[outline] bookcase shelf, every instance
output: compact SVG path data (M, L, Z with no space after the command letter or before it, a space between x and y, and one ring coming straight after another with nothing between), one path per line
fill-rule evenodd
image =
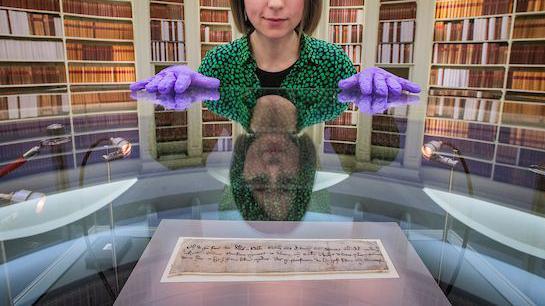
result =
M230 6L212 6L209 4L221 3L211 1L199 0L199 20L201 56L201 61L208 51L214 48L228 43L235 38L235 31ZM232 151L235 134L233 122L228 120L220 121L216 118L220 116L210 114L208 109L201 105L201 111L202 145L204 153L209 153L215 148L219 151ZM209 136L216 135L226 129L230 136Z
M60 11L39 10L34 9L20 8L12 7L0 6L0 10L6 10L17 11L34 13L47 14L56 15L60 15Z
M24 84L6 85L0 85L0 88L16 88L35 87L49 87L62 86L66 86L69 84L67 83L32 83L28 84Z
M53 36L33 35L16 35L10 34L0 33L0 38L9 38L22 39L35 40L33 39L40 40L55 40L62 41L64 37L58 36Z
M478 134L483 133L487 134L487 140L470 137L462 137L450 136L448 132L436 133L425 132L425 141L436 138L445 141L468 143L479 143L488 147L477 150L468 144L461 154L475 163L469 167L480 175L494 180L520 185L515 176L505 169L528 170L518 165L520 152L544 152L545 146L544 142L535 143L533 139L537 140L545 134L545 126L541 127L536 118L540 114L526 113L524 111L537 112L542 103L538 101L530 102L525 101L525 95L531 95L531 98L541 97L541 102L545 96L545 91L531 90L523 88L540 88L536 83L532 84L529 78L545 68L545 65L534 52L540 48L545 48L545 37L539 37L538 33L528 30L544 12L517 12L521 0L513 0L500 8L502 13L452 18L435 18L436 22L451 21L466 25L478 19L487 20L488 29L491 25L489 18L498 17L505 24L492 23L496 28L494 35L501 34L501 39L485 39L457 41L443 41L435 40L433 44L470 44L482 47L485 43L491 44L498 43L507 48L505 62L498 64L468 64L458 63L440 64L432 62L429 67L450 67L496 69L503 69L502 86L498 88L480 87L454 87L431 85L426 120L438 120L468 124L468 133ZM497 101L493 112L485 111L483 116L495 116L492 122L484 122L466 119L436 117L429 114L437 111L437 106L432 99L457 99L461 107L470 100L481 110L485 101ZM497 98L457 96L454 92L471 91L485 93L498 93ZM444 0L439 2L436 11L436 16L453 13L446 11L441 12L440 3L445 9L458 2ZM515 77L521 79L514 88L510 88ZM444 111L452 112L452 104L447 108L446 103ZM491 33L489 28L483 35L490 37ZM464 150L475 151L464 155ZM468 37L475 33L468 30ZM492 130L481 128L488 125ZM461 116L464 112L463 108L459 110ZM435 90L443 87L444 92ZM515 162L505 162L512 158ZM528 46L536 48L531 51ZM525 186L534 188L531 184ZM438 29L436 24L436 38Z
M112 17L108 16L92 15L88 15L73 13L68 13L64 12L63 15L68 17L72 17L88 19L95 19L106 20L125 21L132 21L132 18L124 17Z
M487 15L471 16L463 17L443 18L436 18L435 21L460 21L473 19L488 18L497 17L512 16L512 13L507 13L509 14L495 14Z
M135 41L132 39L121 39L101 38L81 37L79 37L67 36L66 39L68 41L87 41L106 42L111 42L116 43L114 42L128 43L132 43Z
M374 60L375 66L380 67L404 78L410 78L413 67L414 42L417 23L416 19L417 1L380 1L379 18L377 26L377 35L376 56ZM408 105L403 107L390 109L381 114L372 115L370 136L371 136L370 157L373 163L385 163L390 164L394 162L402 164L407 128Z
M97 7L83 5L77 8L68 0L59 0L53 3L60 11L0 6L0 10L15 11L20 23L25 17L29 19L29 35L20 35L26 31L13 32L0 34L1 38L18 40L22 42L55 42L56 51L62 48L62 56L57 59L45 60L32 59L28 60L10 59L0 61L4 63L15 63L19 67L27 65L54 65L63 69L56 74L66 82L35 83L12 85L0 85L1 89L13 89L1 97L0 101L9 102L0 105L11 116L17 115L18 110L23 117L23 109L27 117L0 121L0 124L26 124L13 128L14 132L25 136L18 136L17 141L0 141L0 147L11 155L23 153L14 151L24 149L10 145L37 142L43 138L34 136L50 123L63 123L66 134L72 141L66 145L72 149L59 155L69 157L68 164L75 165L80 153L90 145L95 137L126 137L134 144L138 143L138 118L135 104L131 105L128 89L129 82L74 82L70 77L69 67L85 69L96 67L126 67L131 69L123 70L112 70L112 74L124 73L120 76L134 80L135 60L115 61L114 49L110 49L112 60L93 60L107 58L103 49L100 57L95 57L91 60L80 59L74 56L74 46L87 42L93 46L108 46L108 44L94 44L98 42L110 43L111 47L128 47L133 53L132 18L122 16L132 16L132 1L115 1L93 0L88 3L101 3L100 11L91 11ZM99 35L106 36L128 37L126 39L119 39L92 37L81 37L71 34L84 33L83 26L91 36ZM110 24L114 25L110 30L93 31L88 30ZM30 22L30 14L45 16L41 20ZM120 126L125 128L115 129L111 128L97 129L105 121L105 127ZM56 155L43 155L36 160L54 157ZM93 14L83 14L75 10L81 10ZM47 167L35 168L43 172ZM7 22L16 22L11 17ZM119 86L127 88L120 91ZM25 6L22 2L16 6ZM44 35L52 32L56 35ZM117 10L123 6L124 11ZM128 50L123 48L125 55ZM90 54L90 49L84 54ZM88 70L89 75L94 72ZM116 3L127 3L122 5Z
M186 41L186 14L191 13L186 11L184 0L179 0L175 2L150 0L150 13L151 47L151 54L150 63L156 73L160 70L173 65L189 64L186 59L187 50ZM188 111L161 110L157 107L154 111L155 131L155 145L157 158L166 158L183 156L187 156L187 145L181 145L187 143L188 131Z
M360 71L364 49L363 39L364 15L365 6L363 0L359 1L353 1L337 0L333 6L331 1L327 1L327 15L326 15L328 34L328 41L341 47L351 60L357 71ZM322 125L322 147L320 151L327 154L355 155L355 149L358 131L357 127L358 119L358 111L355 112L355 106L350 104L348 109L337 119L327 122ZM353 139L353 141L347 141L347 139Z

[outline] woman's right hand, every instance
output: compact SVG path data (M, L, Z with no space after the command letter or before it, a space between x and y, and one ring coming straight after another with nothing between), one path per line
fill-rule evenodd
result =
M154 76L145 80L136 82L130 85L131 91L136 92L144 89L149 93L172 94L180 94L185 92L190 86L200 88L218 89L220 85L220 81L215 78L205 76L190 69L189 67L181 65L173 66L164 69Z

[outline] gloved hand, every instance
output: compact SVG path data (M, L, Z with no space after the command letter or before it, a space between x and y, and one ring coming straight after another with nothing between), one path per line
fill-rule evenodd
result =
M352 90L342 90L338 95L339 102L344 103L354 103L358 108L360 112L372 115L375 114L380 114L390 108L406 105L418 103L420 100L419 96L406 94L382 96L377 94L365 95L358 90L350 89Z
M173 92L164 94L143 92L133 93L131 97L140 101L147 101L163 107L168 110L184 111L191 107L192 102L209 101L217 101L220 97L219 91L216 87L212 89L208 88L204 88L192 87L182 93L175 93Z
M164 69L154 76L148 79L131 84L130 89L134 92L144 89L149 93L171 94L176 93L180 94L186 91L190 86L213 89L219 88L220 82L218 79L205 76L197 72L191 70L188 66L178 65L176 66L172 66Z
M396 95L400 95L403 90L413 93L418 93L422 90L419 85L397 76L389 72L377 67L370 67L365 69L361 72L339 82L338 85L341 90L359 89L363 95L376 95L381 96Z

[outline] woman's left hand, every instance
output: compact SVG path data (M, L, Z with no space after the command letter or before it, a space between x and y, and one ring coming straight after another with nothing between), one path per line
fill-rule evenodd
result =
M338 84L339 88L343 90L354 90L358 87L363 95L376 95L381 96L396 95L400 95L403 90L413 93L418 93L422 90L419 85L397 76L387 71L377 67L370 67L346 79L342 80Z

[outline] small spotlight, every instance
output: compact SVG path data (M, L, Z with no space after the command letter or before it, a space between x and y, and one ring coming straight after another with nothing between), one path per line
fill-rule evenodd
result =
M127 157L130 156L132 147L131 143L127 140L123 138L119 137L114 137L116 138L110 138L110 141L111 145L117 148L117 150L106 155L101 156L107 161L111 161L119 159L122 159Z

